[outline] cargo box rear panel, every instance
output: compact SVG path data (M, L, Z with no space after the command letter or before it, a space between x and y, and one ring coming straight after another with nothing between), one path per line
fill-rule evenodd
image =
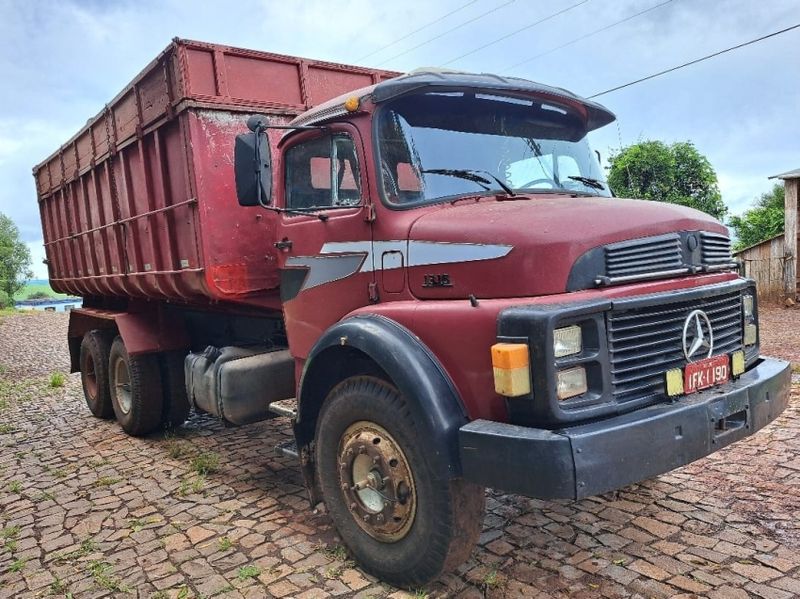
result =
M277 306L278 276L273 242L275 213L237 205L233 171L233 145L236 134L246 131L245 121L251 113L269 114L274 124L284 124L308 108L343 93L397 75L392 73L176 39L91 121L57 152L34 169L51 285L58 291L83 296L119 296L196 303L236 301ZM271 136L273 150L282 132L274 131Z

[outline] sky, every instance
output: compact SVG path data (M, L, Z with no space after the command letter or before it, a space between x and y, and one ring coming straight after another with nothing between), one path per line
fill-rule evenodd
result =
M381 3L375 0L303 1L251 0L220 2L180 0L37 0L0 0L0 210L15 221L32 251L36 278L47 278L32 169L83 126L176 36L304 57L404 71L429 66L520 76L588 96L800 22L800 2L792 0L407 0ZM768 176L800 167L800 29L598 98L617 115L619 121L591 134L591 144L605 157L619 148L641 140L692 141L716 169L723 198L732 214L739 214L775 183ZM649 8L648 12L593 35L587 35Z

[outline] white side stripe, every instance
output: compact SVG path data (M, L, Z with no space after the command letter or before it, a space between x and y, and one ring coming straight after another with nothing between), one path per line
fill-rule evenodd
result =
M305 267L311 269L300 291L347 277L358 272L364 273L375 270L385 252L396 252L403 255L403 264L410 266L418 266L488 260L504 257L512 250L514 246L506 245L395 240L397 241L377 241L329 242L324 244L318 255L291 257L286 261L286 265L292 267ZM400 268L400 261L386 269Z

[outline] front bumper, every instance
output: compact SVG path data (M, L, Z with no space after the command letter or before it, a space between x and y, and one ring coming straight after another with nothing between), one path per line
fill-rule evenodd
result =
M765 358L736 380L718 387L683 397L673 403L655 405L616 417L556 430L539 429L477 419L459 430L460 455L464 479L508 492L546 499L557 498L579 499L617 489L671 470L694 461L752 434L776 418L788 404L791 382L791 367L787 362Z

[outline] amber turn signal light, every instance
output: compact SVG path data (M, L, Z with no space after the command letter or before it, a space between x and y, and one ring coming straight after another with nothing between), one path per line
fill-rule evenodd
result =
M510 397L516 397L530 394L531 390L529 360L529 349L527 344L509 343L496 343L491 348L492 361L494 376L495 390L498 394Z

